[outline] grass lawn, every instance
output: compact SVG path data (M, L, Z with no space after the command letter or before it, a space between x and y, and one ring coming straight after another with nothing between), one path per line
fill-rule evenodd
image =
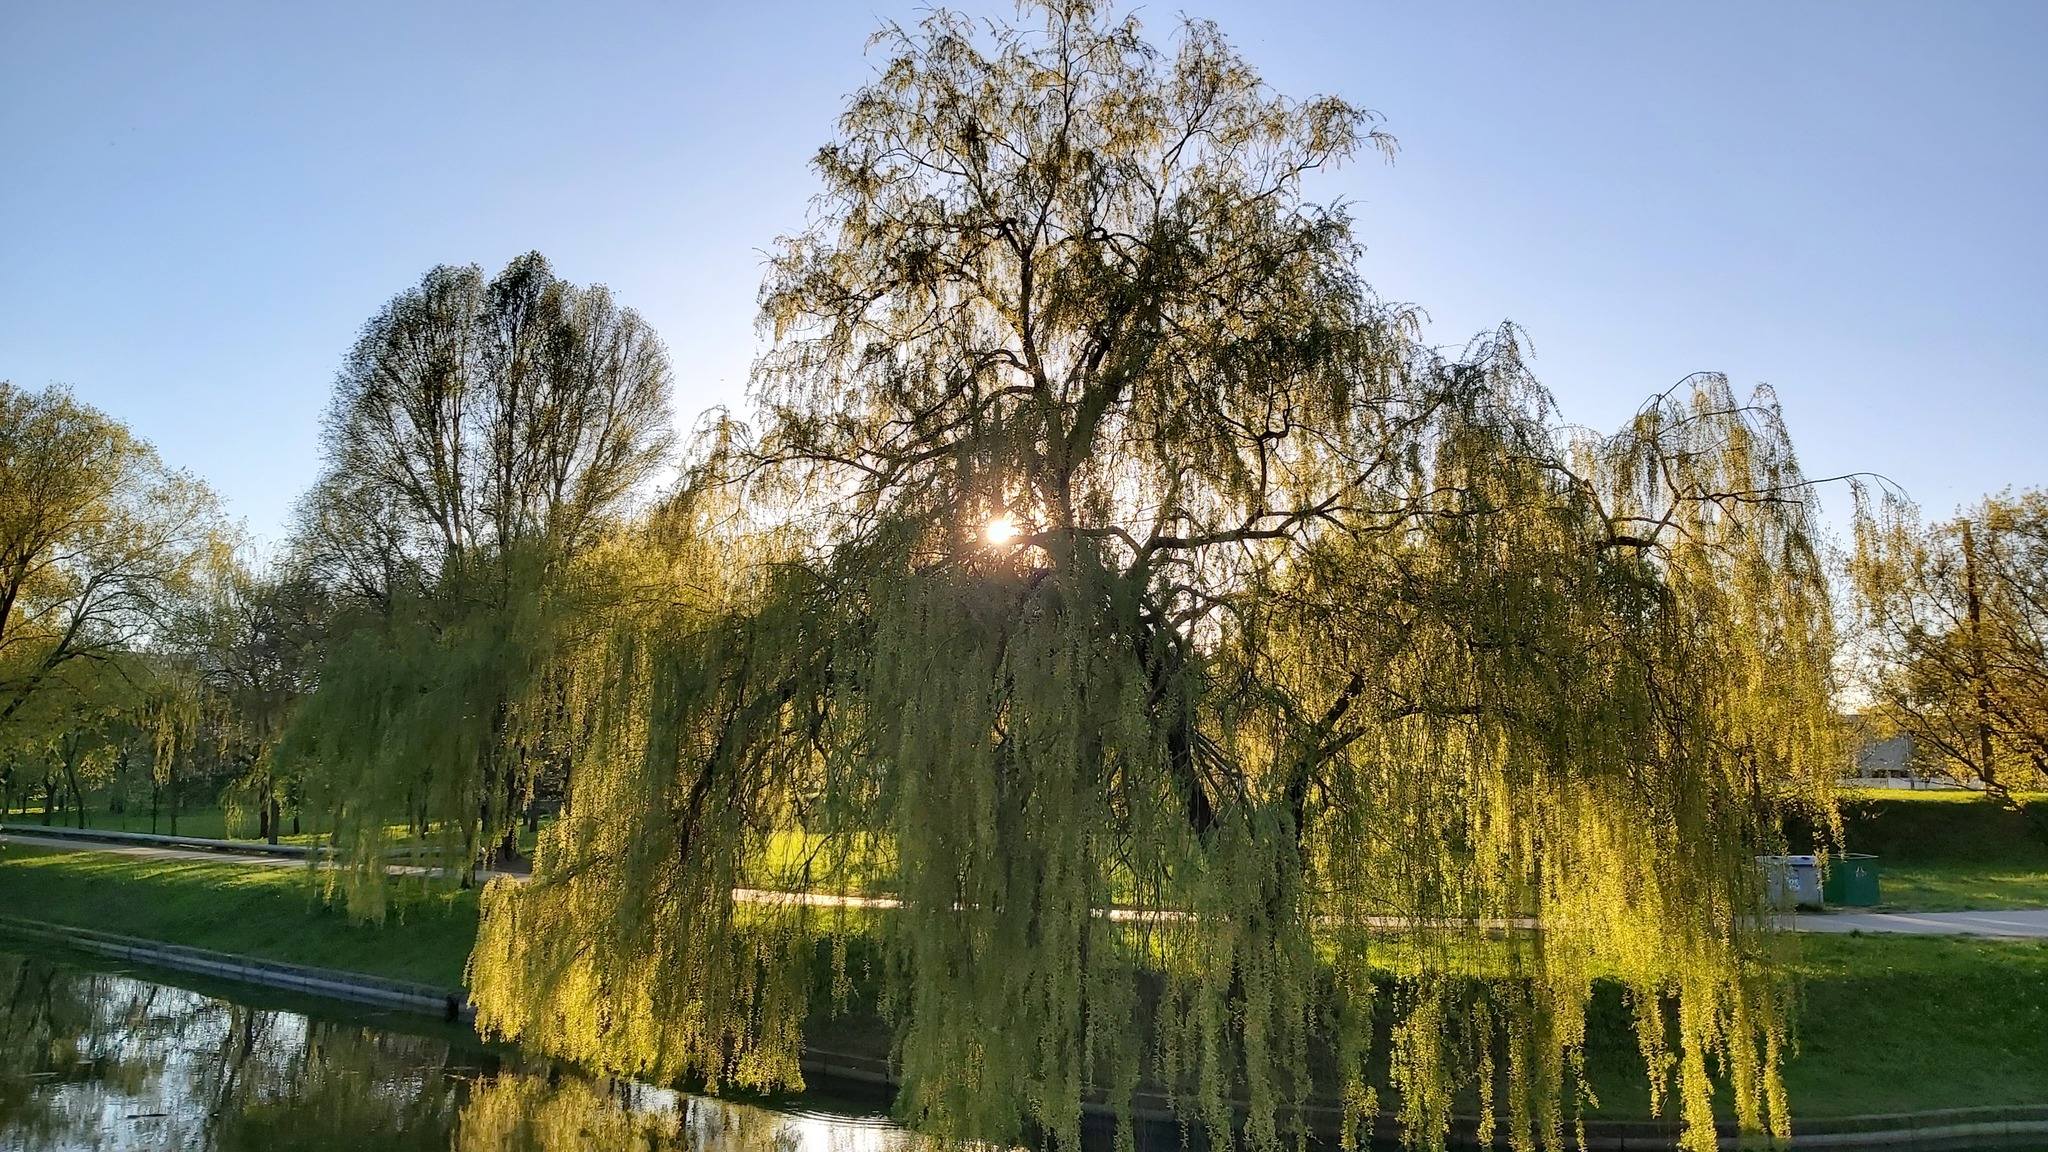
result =
M1880 935L1802 936L1796 966L1802 1002L1794 1024L1794 1050L1783 1071L1793 1117L1818 1118L2016 1104L2048 1104L2048 943ZM1588 1115L1617 1119L1641 1117L1648 1109L1645 1069L1618 994L1602 991L1589 1018L1587 1072L1602 1107ZM1717 1103L1732 1117L1726 1094Z
M381 926L354 924L340 911L321 904L310 871L300 867L151 859L92 851L43 851L0 845L0 915L27 918L270 959L323 966L451 987L459 986L476 931L477 895L475 890L426 894L405 907L402 915Z
M1881 910L1921 911L2005 910L2048 907L2048 867L2036 868L1975 863L1886 864L1881 875Z
M180 811L175 821L175 831L168 811L160 811L153 822L148 808L117 813L88 809L84 820L85 828L138 833L171 834L201 838L256 840L257 822L253 813L232 826L224 810L217 805ZM31 832L43 822L41 808L15 809L0 818L0 823ZM315 844L324 838L318 832L306 831L299 834L284 834L279 837L281 843ZM53 818L53 825L77 829L77 813L66 810Z
M2048 941L2012 942L1933 937L1844 935L1804 937L1799 967L1804 1001L1797 1027L1798 1054L1787 1066L1786 1079L1794 1116L1846 1115L1986 1105L2048 1103Z

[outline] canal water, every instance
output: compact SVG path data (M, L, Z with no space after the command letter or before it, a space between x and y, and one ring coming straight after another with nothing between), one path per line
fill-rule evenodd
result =
M370 1150L377 1152L571 1152L893 1152L918 1142L870 1109L802 1100L801 1106L755 1107L594 1078L493 1052L464 1031L413 1018L328 1008L316 1002L261 998L241 988L198 991L153 980L142 973L94 970L48 954L0 951L0 1150L7 1152Z

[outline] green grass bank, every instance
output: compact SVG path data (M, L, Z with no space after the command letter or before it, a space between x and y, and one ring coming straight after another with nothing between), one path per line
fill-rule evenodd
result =
M1797 1053L1785 1068L1794 1115L1850 1115L1986 1105L2048 1103L2048 941L2000 941L1955 937L1817 935L1802 938L1798 968L1803 1000L1797 1020Z
M459 987L478 924L476 891L431 892L407 902L401 914L381 925L359 924L320 901L315 880L304 865L152 859L97 851L51 851L0 845L0 914L275 960L334 968L449 987Z

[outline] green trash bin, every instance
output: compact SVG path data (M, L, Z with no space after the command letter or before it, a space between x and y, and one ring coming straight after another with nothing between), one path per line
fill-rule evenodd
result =
M1830 855L1822 889L1823 900L1825 904L1859 907L1875 906L1880 903L1880 872L1877 857L1869 854L1847 853Z

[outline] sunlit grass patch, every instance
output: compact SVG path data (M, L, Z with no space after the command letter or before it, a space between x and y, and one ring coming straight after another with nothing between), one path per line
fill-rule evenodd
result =
M1795 967L1804 989L1797 1027L1798 1050L1784 1074L1795 1115L1838 1115L2048 1102L2048 942L1989 941L1974 938L1846 935L1804 938Z
M1881 879L1881 910L1922 911L2003 910L2048 907L2048 866L2036 867L1934 863L1909 863L1884 866Z
M263 958L335 968L450 987L459 986L475 934L477 898L475 890L418 891L394 907L396 914L383 926L353 924L342 911L324 905L308 869L299 866L156 859L92 851L44 851L0 846L0 915L27 918Z

